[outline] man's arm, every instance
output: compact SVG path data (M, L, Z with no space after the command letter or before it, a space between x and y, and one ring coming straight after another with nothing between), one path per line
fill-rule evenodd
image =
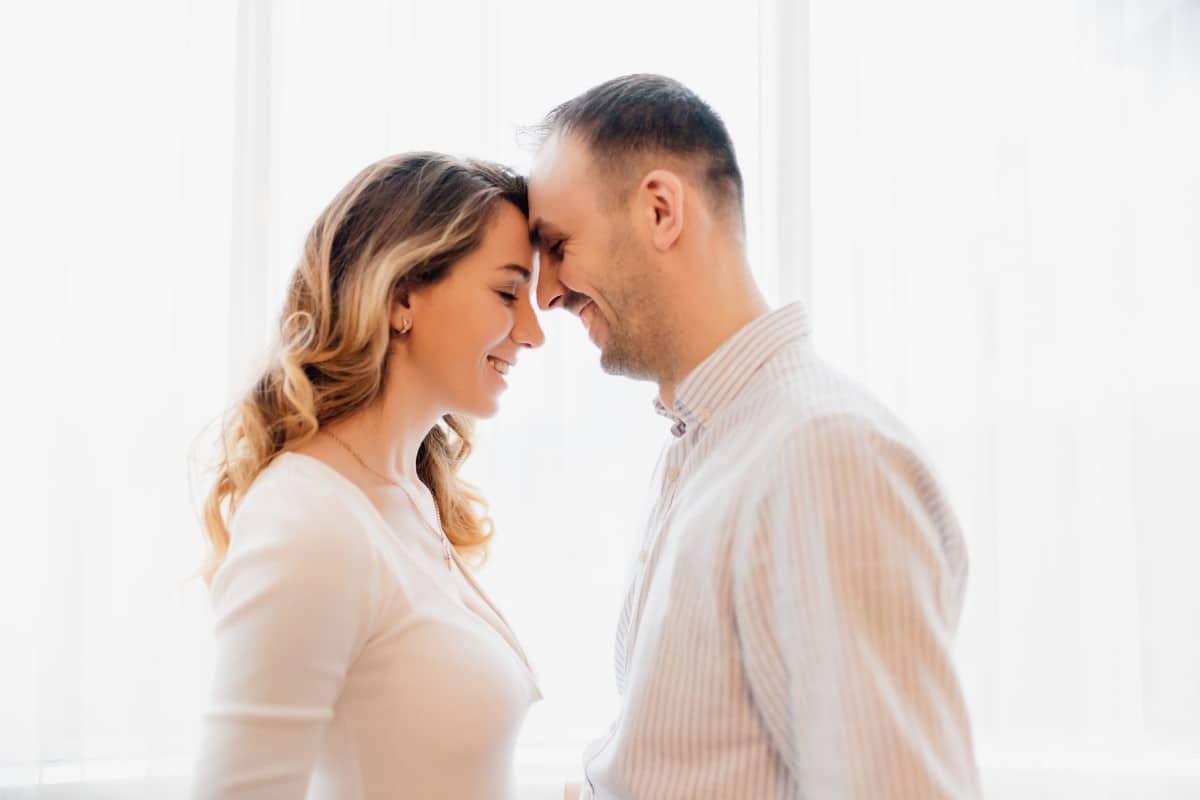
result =
M968 798L980 795L968 718L951 657L953 626L957 617L958 587L943 550L939 521L927 506L917 481L924 469L908 450L879 436L865 421L842 417L818 421L795 433L773 457L751 520L740 530L735 547L734 603L742 658L753 699L802 796L834 800L842 798Z

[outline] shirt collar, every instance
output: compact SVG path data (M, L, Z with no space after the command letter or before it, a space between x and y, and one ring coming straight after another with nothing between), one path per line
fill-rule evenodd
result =
M802 303L796 302L766 314L750 322L723 343L684 378L676 388L673 406L668 409L657 396L654 401L655 412L675 422L670 432L680 438L690 429L695 429L704 424L734 398L763 363L782 347L790 343L806 341L812 331Z

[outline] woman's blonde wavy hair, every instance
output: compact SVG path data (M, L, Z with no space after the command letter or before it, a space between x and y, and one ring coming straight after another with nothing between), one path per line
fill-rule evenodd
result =
M393 336L389 318L394 302L406 300L409 290L441 281L455 263L479 246L497 205L507 201L528 215L527 188L524 178L499 165L421 151L389 157L368 166L344 187L315 221L291 281L279 325L279 335L267 365L245 396L228 411L221 433L222 450L213 485L204 506L203 519L212 554L200 573L208 584L228 551L232 516L259 474L281 453L304 445L325 425L368 407L383 391ZM493 529L480 493L457 475L472 448L472 421L450 414L426 436L417 455L417 474L433 494L447 536L460 554L477 559L483 557Z

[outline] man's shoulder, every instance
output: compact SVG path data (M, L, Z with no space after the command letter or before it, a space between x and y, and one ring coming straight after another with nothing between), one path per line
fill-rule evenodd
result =
M769 363L726 410L727 418L715 421L724 428L726 442L739 453L737 462L746 473L761 478L800 459L810 460L821 453L860 453L903 452L906 458L924 460L915 436L893 412L865 386L810 353L804 356Z
M764 365L745 390L727 409L728 423L755 431L756 436L780 441L831 429L884 430L902 427L883 403L866 387L808 351L784 354Z

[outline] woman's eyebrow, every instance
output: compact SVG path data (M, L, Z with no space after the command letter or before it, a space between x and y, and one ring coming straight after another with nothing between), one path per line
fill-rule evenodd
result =
M522 284L528 284L532 278L532 272L527 268L518 264L512 263L501 265L498 269L505 271L515 272Z

